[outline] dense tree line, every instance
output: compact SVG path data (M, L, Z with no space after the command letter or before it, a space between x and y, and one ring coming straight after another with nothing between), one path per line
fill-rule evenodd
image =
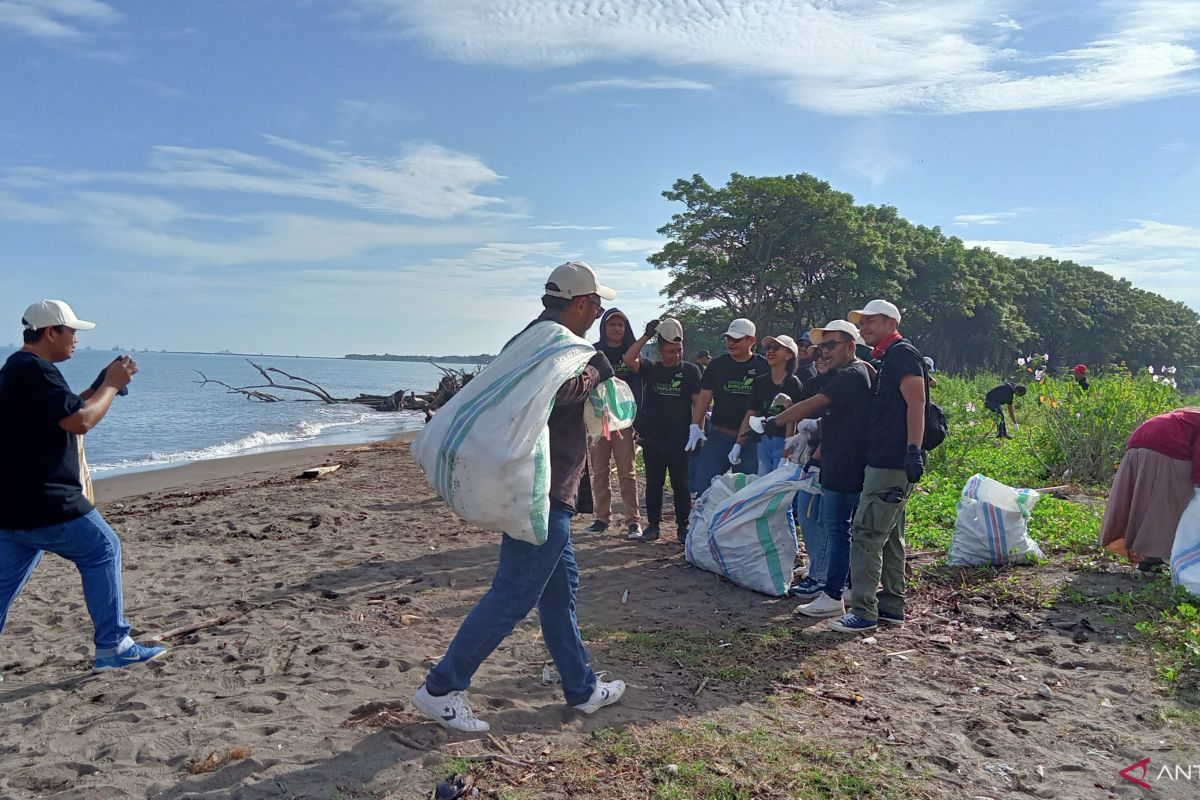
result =
M755 319L763 331L796 333L836 318L876 296L892 299L904 312L903 330L943 368L954 372L1009 371L1017 354L1052 353L1054 363L1194 366L1200 363L1200 316L1185 305L1134 287L1129 281L1068 261L1006 257L984 248L967 248L960 239L907 221L891 206L855 205L853 197L807 174L772 177L732 176L724 187L714 187L698 174L678 181L663 196L686 206L658 231L670 240L649 262L669 272L671 280L665 289L670 308L690 326L689 348L721 348L720 334L731 316Z

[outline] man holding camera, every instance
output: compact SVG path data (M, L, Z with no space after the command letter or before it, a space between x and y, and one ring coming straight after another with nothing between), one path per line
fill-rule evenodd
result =
M165 652L165 646L140 646L129 637L130 625L124 617L120 541L83 491L77 438L94 428L106 415L116 395L124 393L138 367L128 355L117 359L105 368L92 386L79 395L73 393L55 364L71 359L76 343L76 331L93 329L95 324L78 319L68 304L58 300L43 300L29 307L22 318L24 348L10 356L0 370L0 633L4 627L9 610L46 550L73 562L81 574L85 601L93 622L95 650L94 672L119 669L150 660Z

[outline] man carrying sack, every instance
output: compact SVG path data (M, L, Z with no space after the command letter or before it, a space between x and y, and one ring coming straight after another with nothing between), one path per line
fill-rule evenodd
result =
M446 728L467 732L486 732L491 725L476 717L465 693L479 667L536 605L545 643L561 678L565 701L575 709L590 714L621 699L625 689L624 681L600 681L592 670L580 634L575 611L579 572L572 547L570 526L587 457L585 406L592 390L614 375L612 367L603 352L595 352L579 375L558 386L547 424L549 443L550 479L548 484L549 516L545 542L538 544L503 534L498 565L491 587L461 624L441 661L431 670L413 698L414 706ZM568 262L555 268L546 284L542 302L545 311L525 329L554 322L582 338L602 314L602 300L615 300L616 292L600 284L592 268L583 262ZM448 413L449 405L438 416Z

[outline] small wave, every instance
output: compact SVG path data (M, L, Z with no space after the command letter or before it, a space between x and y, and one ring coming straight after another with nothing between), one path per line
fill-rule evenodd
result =
M135 471L192 462L237 456L253 452L287 449L316 438L329 429L356 426L364 423L386 421L394 423L404 421L395 414L384 414L376 412L355 413L351 418L320 420L306 420L295 423L288 432L269 432L257 431L232 441L217 444L202 448L163 453L154 451L148 457L127 459L88 465L92 473L99 473L114 471Z

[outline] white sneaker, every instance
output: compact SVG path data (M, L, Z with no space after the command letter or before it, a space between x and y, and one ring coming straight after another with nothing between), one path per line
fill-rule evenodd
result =
M415 707L448 729L466 732L486 732L491 729L488 723L476 717L463 691L453 691L444 696L432 696L423 682L414 695L413 702Z
M803 615L816 618L839 617L845 614L845 607L842 600L833 598L823 592L811 602L797 607L796 612Z
M618 680L607 682L598 680L591 696L587 702L572 707L587 714L591 714L601 708L618 702L623 695L626 685L624 681Z
M627 529L627 538L630 540L641 540L643 531L640 523L633 522L628 524Z

